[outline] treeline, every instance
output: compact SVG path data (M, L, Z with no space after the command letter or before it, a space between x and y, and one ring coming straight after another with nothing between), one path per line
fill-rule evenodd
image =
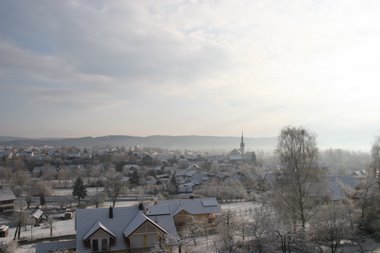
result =
M371 157L369 153L357 151L353 151L338 149L333 149L329 148L331 149L320 151L320 161L326 165L332 173L337 174L341 174L341 175L350 173L355 170L366 170L369 168L371 161Z
M325 150L320 150L318 155L319 157L318 161L322 166L326 166L331 174L342 175L346 175L350 174L354 171L369 170L371 163L371 154L367 152L358 151L354 151L339 149L333 149L332 148ZM258 150L256 153L258 164L263 166L278 167L278 160L276 156L276 153L266 152L262 150Z

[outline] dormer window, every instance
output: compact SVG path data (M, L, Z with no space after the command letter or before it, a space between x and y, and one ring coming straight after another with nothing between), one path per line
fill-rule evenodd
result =
M93 239L92 242L92 251L94 252L98 252L99 250L98 239Z
M98 252L105 251L109 251L109 240L105 238L101 239L93 239L91 240L91 244L92 252Z
M83 240L86 241L90 241L91 247L91 251L94 252L102 252L109 251L110 249L111 242L115 240L116 238L115 234L100 222L96 222L90 229L84 237Z
M102 239L101 241L101 245L102 251L108 251L109 250L108 245L108 240L106 239Z

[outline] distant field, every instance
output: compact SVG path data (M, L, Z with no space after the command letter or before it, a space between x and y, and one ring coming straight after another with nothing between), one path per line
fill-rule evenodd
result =
M73 190L71 189L52 189L52 195L55 196L71 196ZM95 195L97 191L98 192L102 192L104 189L104 187L87 187L87 195L90 196Z

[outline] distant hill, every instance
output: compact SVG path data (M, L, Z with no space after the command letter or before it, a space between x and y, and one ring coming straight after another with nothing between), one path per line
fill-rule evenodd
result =
M0 145L7 146L20 147L33 146L31 145L40 146L46 145L51 146L73 146L93 148L96 147L103 147L108 145L113 146L119 146L132 147L137 145L145 147L157 147L167 149L182 149L210 151L213 150L219 151L223 150L228 151L234 148L239 148L240 142L240 137L228 137L206 136L162 136L158 135L142 137L119 135L113 135L109 136L94 137L64 138L36 139L13 137L0 137ZM247 151L260 149L269 150L273 150L276 145L277 137L251 138L244 137L245 147Z
M28 138L18 137L4 136L0 136L0 142L6 142L10 141L17 140L27 139Z

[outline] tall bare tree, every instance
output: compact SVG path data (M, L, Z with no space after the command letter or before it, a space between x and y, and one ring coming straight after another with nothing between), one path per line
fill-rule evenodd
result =
M113 208L115 205L118 197L122 192L123 191L125 186L125 182L122 180L122 176L118 171L117 173L114 169L110 169L106 174L106 180L104 184L104 188L108 196L112 201Z
M380 184L380 177L379 179L380 173L380 137L377 137L371 149L371 156L372 160L371 162L371 166L373 170L373 176L378 179L378 183Z
M361 215L359 225L359 230L365 234L369 234L370 235L377 240L380 240L380 204L379 206L380 200L380 137L378 137L372 146L371 153L371 167L373 170L373 175L368 177L365 183L359 190L359 195L360 199L358 203L361 210Z
M220 252L226 252L231 253L235 251L236 243L235 237L236 231L236 220L231 211L228 210L228 211L219 216L217 221L218 225L217 230L220 243Z
M278 144L276 152L280 163L281 169L277 179L277 187L276 194L280 203L279 207L282 212L286 212L288 217L293 221L295 226L300 221L302 228L302 234L304 234L306 222L315 214L316 209L323 193L322 191L324 183L325 173L318 165L318 150L316 144L316 137L303 128L291 127L283 128L278 139Z

